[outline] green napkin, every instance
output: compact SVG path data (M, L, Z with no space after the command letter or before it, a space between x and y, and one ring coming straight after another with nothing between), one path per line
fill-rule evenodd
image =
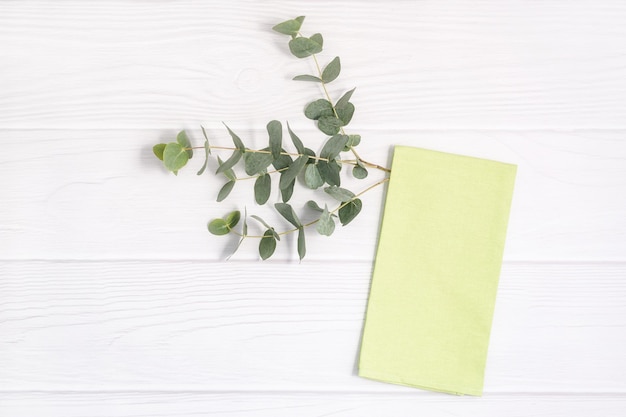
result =
M516 166L493 161L414 148L399 146L395 148L370 293L360 355L359 375L368 378L425 389L458 394L482 395L485 364L516 170Z

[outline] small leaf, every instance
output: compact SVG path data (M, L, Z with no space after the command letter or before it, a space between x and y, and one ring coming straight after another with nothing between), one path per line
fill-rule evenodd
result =
M154 145L153 148L153 152L156 157L160 160L163 161L163 155L166 144L164 143L159 143L161 144Z
M220 164L215 174L224 172L230 169L236 165L238 163L242 156L242 154L239 150L235 150L229 159L224 162Z
M267 125L267 129L269 136L269 141L271 154L274 160L278 159L280 156L282 148L282 124L276 120L271 120Z
M205 171L208 165L209 156L211 152L209 142L203 127L202 130L205 136L204 151L205 149L205 160L203 165L199 171L198 170L197 175L202 175Z
M241 217L241 215L240 211L236 210L228 214L225 219L226 222L228 227L232 229L239 221Z
M224 219L218 218L217 218L208 223L208 228L209 232L215 235L225 235L227 234L231 231L228 227L227 223Z
M324 184L324 180L319 173L318 168L316 164L310 164L306 166L304 178L305 183L309 189L316 189Z
M335 199L341 202L345 202L349 201L355 197L354 193L346 189L334 186L325 187L324 191Z
M324 69L322 73L322 77L323 82L328 83L332 82L334 80L339 76L341 68L340 61L340 57L335 57Z
M257 204L261 205L265 204L268 200L270 196L271 192L271 176L267 174L263 174L258 177L255 182L254 189L255 200Z
M242 236L241 236L237 245L233 251L226 259L228 260L236 253L247 236L247 230L248 232L247 223L247 209L245 209L244 219L242 229Z
M269 152L269 148L265 148L260 151L268 151L268 153L264 152L258 152L248 151L244 154L245 170L248 176L253 176L261 173L265 171L267 167L271 165L273 158Z
M309 200L305 205L305 206L310 208L313 210L321 213L323 210L315 201L311 200ZM331 214L332 217L338 217L334 214Z
M338 133L340 129L344 124L341 120L334 116L323 116L318 119L318 126L319 130L328 135L334 135Z
M329 163L325 161L319 161L318 166L318 170L321 176L325 182L332 186L340 186L340 177L339 173L340 169L338 165L334 162Z
M301 260L305 257L306 251L305 233L303 227L299 227L298 230L298 249L299 259Z
M263 238L260 239L259 248L259 253L262 259L265 260L272 256L275 250L277 243L274 234L273 230L269 229L264 232Z
M300 221L295 213L293 209L289 204L285 203L276 203L274 206L279 213L289 222L296 227L301 227L302 225Z
M314 40L306 37L297 37L289 40L289 48L292 54L298 58L305 58L318 53L322 51L322 45ZM316 38L319 42L321 36Z
M226 128L231 136L236 148L242 153L246 150L244 145L240 138L224 123L223 123Z
M357 198L351 201L344 206L339 210L339 219L343 226L347 225L349 223L358 215L362 208L362 204L361 200Z
M316 162L316 155L314 151L308 148L304 148L304 155L305 153L308 157L309 155L309 161L308 159L307 164L315 164Z
M280 189L281 197L281 198L284 203L288 202L291 198L293 194L295 186L295 179L284 188Z
M236 181L236 177L235 173L232 169L227 169L223 171L224 175L230 180L232 181ZM218 155L217 159L218 161L218 165L220 166L224 163Z
M193 153L192 146L188 137L185 130L183 130L178 133L177 137L177 141L186 151L190 160L193 156Z
M290 156L286 154L284 149L281 149L281 154L279 158L274 160L272 163L273 167L277 170L281 170L288 167L292 164L293 160Z
M209 142L207 134L204 127L201 124L201 128L204 138L205 136L206 144L205 142L205 147L207 150L208 154L211 154L210 145L209 147L208 142Z
M287 124L287 128L293 143L296 148L298 153L301 154L305 154L305 148L301 140L295 134L291 129L288 123Z
M300 29L305 17L300 15L299 17L282 22L274 26L272 29L277 32L287 35L296 36Z
M331 160L335 159L345 147L348 140L348 136L344 135L334 135L326 142L322 149L320 153L320 157L325 158Z
M189 157L184 147L177 143L172 142L167 144L163 152L163 160L165 167L169 170L173 172L177 171L186 165L188 161Z
M224 186L219 190L217 198L217 202L221 202L222 201L229 195L233 188L235 184L235 181L231 180L224 184Z
M340 119L343 125L344 126L348 125L350 122L352 118L355 111L355 106L351 103L347 103L347 105L340 108L336 108L338 118Z
M306 117L312 120L317 120L321 117L326 116L334 116L334 112L331 104L328 100L324 99L320 99L308 104L305 108L304 113Z
M323 47L323 38L321 34L319 33L315 33L309 38L313 41L320 45L320 47Z
M355 88L353 88L353 89L347 92L339 99L335 105L335 109L340 109L344 108L348 104L351 97L355 90Z
M368 173L367 169L363 166L359 164L353 167L352 173L355 178L359 179L363 179L367 177Z
M361 140L361 136L360 135L356 135L352 134L354 135L348 135L348 140L345 147L344 146L344 151L349 151L351 147L355 147L359 144Z
M327 205L324 206L326 207L322 210L322 214L317 223L316 229L321 235L330 236L334 232L335 226L334 220L332 218L330 213L329 213Z
M292 183L302 170L305 166L309 156L304 156L298 157L288 169L281 174L279 186L281 190L286 188Z
M293 80L299 81L303 81L322 82L322 81L323 80L318 77L311 75L305 74L303 75L299 75L294 77Z

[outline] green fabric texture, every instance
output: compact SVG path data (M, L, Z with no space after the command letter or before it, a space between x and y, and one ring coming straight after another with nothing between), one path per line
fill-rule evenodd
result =
M425 389L456 394L482 395L486 360L493 314L517 166L494 161L415 148L396 146L394 153L368 304L359 361L359 375L368 378Z

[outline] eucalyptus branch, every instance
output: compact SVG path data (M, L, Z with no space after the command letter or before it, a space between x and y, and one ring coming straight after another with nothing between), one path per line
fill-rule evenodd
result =
M344 165L352 165L352 178L363 179L368 176L368 167L388 173L390 169L364 160L355 149L361 141L361 135L347 134L344 129L350 122L355 110L354 104L350 102L354 89L347 91L335 102L328 91L327 84L338 78L341 71L340 57L335 57L323 69L316 55L323 50L323 37L319 32L307 38L299 32L305 17L301 16L281 23L272 28L277 32L290 36L289 51L298 58L312 57L318 75L298 75L293 80L319 82L326 98L313 101L305 107L304 115L315 122L318 129L326 135L326 140L318 153L305 145L287 123L287 131L296 152L287 151L283 143L283 124L276 119L267 123L268 146L262 149L249 149L238 135L225 125L234 146L212 146L203 126L202 133L205 139L203 146L193 146L184 130L178 133L174 142L155 144L153 151L168 171L177 174L194 155L194 151L204 151L204 164L196 174L202 175L206 170L213 151L229 151L231 156L224 160L217 156L218 168L214 174L224 176L226 180L217 194L217 202L225 200L240 180L254 180L254 197L257 204L262 206L267 204L272 193L272 178L277 179L280 202L273 204L273 208L294 228L279 232L256 214L249 217L261 224L265 231L262 235L248 235L248 211L245 208L243 217L238 209L223 217L211 220L208 224L208 231L215 235L233 234L239 237L238 249L246 238L259 238L259 253L263 261L272 255L281 236L297 232L297 248L300 259L306 255L305 230L315 224L318 234L329 236L334 232L336 218L344 227L353 221L362 209L361 195L390 180L387 176L357 194L341 187L342 177L341 172ZM303 224L289 202L293 196L296 185L303 184L312 191L321 189L340 203L331 211L326 204L322 209L313 199L306 202L307 207L320 213L318 218ZM350 151L356 159L344 160L340 155ZM245 171L246 176L237 176L239 170ZM235 229L241 221L241 231Z

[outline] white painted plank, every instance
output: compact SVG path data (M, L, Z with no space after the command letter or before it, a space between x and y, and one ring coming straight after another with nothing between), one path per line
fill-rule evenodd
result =
M326 42L323 63L340 54L343 60L344 74L332 89L333 95L358 86L354 99L358 110L353 122L363 128L625 128L626 92L624 41L626 37L626 5L620 0L561 2L478 1L406 2L323 1L312 4L288 1L178 2L76 1L57 2L29 1L0 2L0 53L3 58L0 81L0 128L175 128L182 124L224 120L253 127L274 118L295 119L316 86L289 82L290 77L313 69L312 63L289 57L284 38L270 31L272 24L303 13L308 16L303 33L323 32Z
M529 415L559 417L569 417L599 415L607 417L622 417L626 404L626 398L620 395L580 396L534 395L503 395L487 396L481 399L465 397L454 398L444 394L423 394L395 395L391 394L275 393L171 393L167 392L91 393L0 393L0 413L13 417L82 417L86 415L97 417L128 417L169 416L176 417L208 415L291 417L295 415L305 417L333 416L348 417L366 417L398 415L421 415L433 417L466 416L497 416L524 417Z
M202 164L203 156L199 153L177 177L166 173L150 149L156 142L173 140L176 130L0 130L3 152L0 156L0 184L3 200L0 210L0 259L224 259L235 243L231 238L211 236L206 229L207 221L237 208L261 215L281 229L287 226L270 208L257 206L252 197L253 181L242 182L224 203L215 203L215 196L225 180L212 174L198 177L194 174ZM394 144L415 146L499 160L518 164L518 174L505 256L506 260L624 260L626 255L626 130L524 131L466 131L358 130L364 136L358 152L366 159L388 166ZM364 209L355 221L329 238L309 232L307 260L373 260L384 195L383 186L363 196ZM314 219L301 207L310 198L334 204L323 192L314 193L300 187L291 201L304 219ZM265 147L267 132L261 130L236 130L251 147ZM382 178L382 173L373 171L365 181L346 179L345 186L358 192ZM221 125L208 126L213 145L231 145L231 139ZM319 150L325 138L309 128L297 132L313 150ZM257 242L245 242L235 260L257 260ZM293 242L279 245L276 259L297 260ZM201 134L197 126L188 126L196 144L201 145ZM269 202L278 201L277 184L274 180L274 196Z
M292 264L235 262L12 262L0 262L0 390L52 391L115 390L202 391L279 390L350 392L420 392L409 388L384 384L355 376L355 366L369 286L371 263L361 262ZM626 301L626 263L574 263L560 264L506 263L502 272L486 373L485 393L626 393Z

